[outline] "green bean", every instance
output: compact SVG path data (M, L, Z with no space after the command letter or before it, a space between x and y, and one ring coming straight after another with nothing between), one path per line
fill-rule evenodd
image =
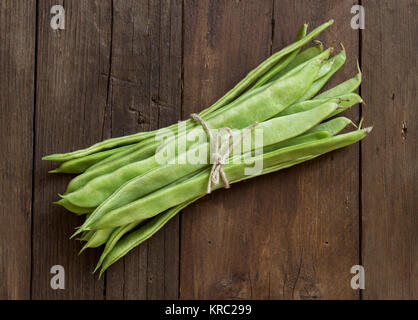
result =
M127 205L123 206L108 213L98 221L90 225L89 229L100 229L121 226L139 220L150 218L163 211L169 208L199 196L206 192L206 186L210 171L209 169L180 184L163 188ZM361 139L367 134L367 130L357 130L347 134L342 134L310 143L280 149L276 151L253 158L254 161L259 160L263 161L264 169L279 163L289 161L310 155L318 155L353 143ZM224 166L224 170L229 180L233 181L237 179L241 179L244 174L245 163L235 164L228 163ZM213 187L213 190L223 187L221 183Z
M103 262L106 257L109 253L123 236L130 231L136 227L141 223L141 221L137 221L127 225L116 228L112 233L106 243L105 247L94 270L93 273L96 272Z
M234 108L250 98L251 98L260 93L271 86L275 81L282 79L282 80L294 75L299 72L310 63L314 62L316 60L323 59L324 61L328 58L333 49L329 48L308 61L304 62L297 66L289 72L276 79L269 82L260 87L255 88L248 91L238 98L226 106L222 109L212 112L209 117L203 119L206 120L211 119L216 117L224 113L224 112ZM318 79L317 76L319 72L318 72L314 79L314 81ZM187 127L187 131L191 128ZM321 66L320 71L323 66Z
M312 40L324 30L334 23L333 19L328 21L315 29L310 33L306 36L300 40L284 48L271 56L262 63L248 74L245 78L232 89L223 97L215 103L214 110L219 105L224 105L235 99L235 97L245 90L249 85L253 83L269 70L281 59L288 54L300 48L304 45Z
M305 93L297 102L299 102L307 100L311 98L317 94L330 78L330 77L338 71L346 61L346 54L344 50L338 54L331 58L329 63L333 62L332 63L331 70L322 77L314 82Z
M326 131L333 135L337 134L345 128L348 124L352 124L354 125L352 121L349 119L345 117L337 117L326 122L322 123L307 131L308 134L311 133Z
M155 143L147 144L143 148L139 148L135 151L130 153L111 162L104 163L104 164L91 169L79 175L70 181L66 193L70 193L81 188L87 184L88 182L97 177L102 176L110 172L112 172L134 161L137 161L145 159L154 155L159 145L156 141Z
M330 98L318 99L308 100L296 103L291 106L280 112L278 116L284 116L310 110L324 103L329 102L333 102L337 103L343 107L350 107L363 101L360 96L354 93L346 94ZM332 114L332 116L336 114Z
M87 241L93 236L96 231L94 230L91 230L83 232L79 238L76 240L83 241Z
M334 63L334 58L331 58L325 63L324 64L320 69L317 75L316 76L315 81L316 81L322 78L328 74L329 74L330 71L332 71L332 67Z
M209 162L192 164L187 162L188 157L193 154L198 150L199 154L208 154L209 147L209 143L201 144L178 156L174 164L169 164L157 167L149 171L142 175L138 175L124 184L117 190L112 193L104 193L100 201L104 201L92 214L78 230L75 234L79 233L110 211L127 204L141 197L197 171L208 166ZM335 103L326 103L311 110L284 117L274 118L259 124L258 128L263 134L263 146L273 145L285 140L295 137L312 128L319 123L335 110L339 106ZM83 192L74 195L69 199L80 204L92 204L92 192L88 192L83 190ZM254 142L249 149L243 149L243 154L255 148ZM255 142L254 137L250 141Z
M151 147L143 148L142 151L138 151L132 155L132 150L130 147L127 151L118 153L105 159L89 168L87 171L93 170L99 167L103 169L103 165L113 162L113 165L104 170L100 170L96 170L80 177L75 178L70 184L68 188L66 193L68 193L78 189L89 181L93 178L97 176L105 174L106 170L113 171L119 167L127 163L132 162L134 157L136 157L140 159L145 157L147 151ZM263 88L259 88L246 93L235 102L224 108L232 108L242 101L255 94L262 91L266 86ZM328 53L326 52L322 56L324 59ZM157 144L158 143L154 142L154 148L157 148ZM192 125L193 124L188 124L188 130ZM144 145L144 141L139 145ZM138 149L138 147L133 147L134 149ZM225 110L218 110L223 112ZM118 161L114 162L116 158ZM320 70L323 70L322 66ZM150 141L147 138L146 141ZM80 160L84 160L81 157ZM218 115L221 113L219 111Z
M269 146L263 148L263 152L266 153L271 152L278 149L292 146L315 141L327 138L331 136L332 136L332 134L325 130L321 130L323 131L317 131L310 133L305 133L302 135L292 138L283 141L273 145ZM315 128L318 126L314 127Z
M240 129L250 125L255 121L260 122L270 118L296 101L311 85L324 61L319 57L314 59L309 63L291 76L281 78L258 94L250 97L235 107L214 118L209 119L207 122L210 128L220 128L225 126Z
M66 194L79 190L91 181L96 178L112 172L130 163L145 159L153 154L162 143L156 141L145 140L140 143L144 148L135 147L137 150L132 153L130 149L123 153L114 155L110 158L104 160L104 162L97 164L82 174L76 177L69 183ZM252 94L247 94L245 99L238 99L238 103L233 103L222 112L207 120L210 125L215 128L222 127L226 117L230 114L241 112L243 103L253 105L255 100L260 98L261 94L269 94L272 92L285 92L289 82L295 79L300 82L301 75L307 72L313 72L313 76L318 73L313 71L317 67L316 64L318 63L322 64L321 59L325 59L330 55L330 50L326 50L315 58L309 61L305 66L298 69L299 71L287 76L283 77L285 79L279 79L267 87L262 87L254 90ZM291 92L301 92L306 91L310 83L309 78L310 74L306 82L302 82L302 86L286 93L287 95L283 96L281 100L288 101L284 98L288 97L291 98ZM240 117L235 116L235 122L241 122L245 115L241 113ZM270 97L267 97L269 104L272 104ZM255 109L253 112L258 113ZM233 128L235 123L232 123ZM219 123L212 123L217 121Z
M192 200L167 210L151 219L143 225L137 230L129 234L120 241L113 245L112 249L108 252L101 262L101 264L98 264L94 272L102 265L99 275L99 279L104 271L134 248L142 243L151 237L157 232L180 211L187 206L204 196L200 196ZM286 168L311 159L312 158L301 159L281 164L282 168ZM277 167L275 167L275 171L282 169ZM265 170L266 174L271 171Z
M220 115L207 121L208 126L215 129L227 126L234 128L241 129L250 125L255 121L262 121L269 118L282 110L295 101L310 85L323 62L319 57L311 62L297 73L285 79L279 79L272 85L259 94L249 98L234 108L226 111ZM87 172L73 179L68 188L70 190L76 190L61 196L75 205L82 207L86 207L97 206L120 186L129 180L159 165L155 156L150 157L141 161L130 163L120 168L114 172L98 176L80 188L76 189L72 188L71 184L76 180L90 172ZM196 127L191 134L200 134L204 130L200 127ZM174 150L177 150L177 139L173 143L175 144ZM166 149L163 149L158 152L164 153ZM188 146L194 144L191 142L187 142Z
M106 164L122 158L122 157L129 156L130 154L139 150L144 150L145 147L149 146L152 142L153 138L149 139L149 138L142 141L132 145L129 145L133 147L126 150L123 150L120 152L114 154L96 163L87 169L86 171L90 171ZM119 147L116 149L120 149L124 147ZM80 158L78 159L83 159L84 157Z
M87 156L66 161L61 164L58 168L49 171L49 173L81 173L103 160L108 158L113 155L120 153L123 151L127 151L131 150L136 146L132 145L125 146L119 147L115 149L111 149L92 154Z
M275 80L283 76L289 72L290 71L303 64L312 59L318 55L323 52L323 45L321 44L316 44L314 45L309 47L299 53L293 61L282 70L275 75L271 80Z
M302 135L280 142L269 147L264 149L264 153L268 152L282 148L309 142L311 142L330 137L337 134L345 128L349 124L353 122L349 119L344 117L338 117L317 125L311 129L307 131Z
M256 82L252 87L251 90L255 89L263 85L268 82L276 75L282 70L288 66L296 57L300 51L300 47L284 57L272 68L266 73L258 80ZM296 41L301 40L306 34L307 29L308 25L304 24L297 34Z
M69 211L74 213L78 215L81 215L93 212L95 208L81 207L73 204L67 200L65 199L61 199L52 203L55 204L60 205Z
M313 39L324 30L333 24L333 20L330 20L315 29L302 39L288 46L271 56L253 70L241 81L214 104L209 109L215 111L233 100L247 88L261 77L273 67L281 59L288 54L298 49ZM153 136L160 131L156 130L151 132L143 132L121 137L108 139L104 141L95 144L87 148L63 154L54 154L43 157L43 160L64 161L88 155L96 152L115 147L134 143ZM171 129L176 129L177 124L168 127Z
M103 212L97 211L97 216L102 216L104 215L103 211L108 212L112 210L130 202L125 196L124 192L127 192L128 196L133 194L137 191L133 190L127 190L128 184L134 186L136 182L141 182L140 179L133 179L127 183L118 190L97 209ZM274 145L269 148L264 148L264 152L293 145L305 143L323 139L335 134L335 129L332 133L325 130L325 127L323 131L317 130L314 132L286 140L282 142L278 143ZM124 226L119 227L121 233L125 233L128 231L124 229ZM137 195L131 198L133 200L140 198L141 194L135 194ZM115 231L115 235L118 235L119 239L122 235ZM83 230L79 228L75 235ZM92 220L88 220L86 226ZM313 128L315 128L324 125L319 125ZM138 223L140 222L136 222L135 227ZM117 197L122 197L122 201L120 198ZM108 253L104 253L105 256ZM336 128L335 124L333 127ZM339 129L342 130L343 128Z
M120 240L106 256L103 260L99 278L107 268L129 252L131 250L152 236L159 230L173 217L182 209L191 203L202 197L202 194L170 209L168 209L155 217L135 231ZM289 167L314 158L319 156L325 153L345 146L354 143L363 138L371 129L364 129L362 130L357 130L353 132L335 137L324 139L315 144L322 144L323 149L319 152L307 153L303 155L299 153L297 159L282 162L262 170L261 174L265 174ZM242 175L232 182L234 183L243 180L249 178ZM306 143L309 145L313 143Z
M359 72L356 76L338 85L333 88L322 93L316 96L314 99L324 99L341 95L342 92L353 92L360 86L361 82L361 72Z
M85 249L90 248L95 248L100 246L104 244L109 238L114 229L113 228L110 228L106 229L96 230L94 233L80 251L79 254L81 254Z
M100 278L104 271L112 264L128 253L130 250L149 238L159 230L173 217L180 211L188 205L201 197L199 197L168 210L146 223L137 230L130 234L119 242L120 237L114 242L112 241L109 249L104 251L94 272L102 265L103 265L100 272L99 277Z

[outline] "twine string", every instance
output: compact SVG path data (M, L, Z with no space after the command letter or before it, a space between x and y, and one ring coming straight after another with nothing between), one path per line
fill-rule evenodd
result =
M233 139L233 132L231 128L227 127L222 128L218 129L216 136L214 137L212 132L205 121L201 117L196 114L191 114L191 118L198 122L202 126L210 141L210 149L212 152L211 156L211 160L213 164L211 170L208 181L207 190L207 194L211 193L212 184L216 186L219 182L219 177L221 177L225 188L229 188L230 185L223 168L226 162L226 160L238 143L255 128L258 124L258 122L254 122L251 126L242 131L242 132L237 139ZM220 140L224 132L228 133L228 140L221 144Z

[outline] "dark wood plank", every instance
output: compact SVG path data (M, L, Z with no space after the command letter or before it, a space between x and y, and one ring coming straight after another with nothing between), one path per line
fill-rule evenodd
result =
M362 144L362 260L365 270L365 289L362 294L365 299L418 299L418 250L418 222L417 215L418 209L417 188L418 174L418 143L416 137L418 136L417 63L418 39L416 29L416 23L418 16L418 2L406 0L398 2L387 1L363 1L366 14L366 28L363 32L362 53L362 63L364 72L363 95L368 105L363 110L366 123L375 125L373 132Z
M54 164L41 161L41 157L46 154L69 151L90 145L100 140L108 134L104 125L107 92L110 46L110 25L111 14L110 1L65 1L66 19L65 30L54 31L50 26L51 7L64 1L39 1L39 12L37 77L35 175L35 188L33 226L33 261L32 298L37 299L102 299L104 292L103 280L99 280L91 274L99 255L99 250L88 250L79 257L78 252L81 248L81 244L74 240L68 240L75 227L82 223L82 219L53 204L58 192L64 192L69 179L68 175L51 175L46 172L53 168ZM54 265L61 265L65 268L66 276L65 290L52 290L50 286L50 268Z
M34 96L34 77L35 29L36 7L35 1L13 0L0 1L0 37L1 41L0 50L0 148L1 152L0 163L0 299L30 299L31 231L32 167L33 137Z
M184 75L183 116L188 117L190 113L199 111L208 106L221 96L270 54L272 2L268 1L206 1L185 1L184 16ZM248 252L243 252L239 247L248 249L248 242L243 240L251 229L251 222L245 219L249 215L242 211L251 212L251 204L254 198L253 188L246 188L251 184L245 183L239 187L234 186L231 190L216 192L184 210L181 219L181 299L249 298L258 296L251 294L251 278L248 278L249 274Z
M301 299L336 298L356 299L360 294L350 288L350 268L359 262L358 239L358 196L359 146L353 146L295 168L236 185L230 190L219 191L187 209L182 217L181 264L181 298L241 298L264 299L270 298ZM185 14L185 58L191 64L185 65L184 112L196 111L207 105L228 89L259 62L268 55L271 37L270 8L266 2L242 2L225 5L209 6L205 1L198 5L187 3ZM342 40L350 56L346 67L336 75L332 83L339 82L355 74L355 61L358 51L358 33L349 27L351 1L340 2L330 1L312 2L311 1L274 1L274 31L273 48L278 49L293 41L297 29L305 22L309 22L312 28L332 17L336 20L335 25L320 38L328 44ZM358 111L350 111L350 115L358 119Z
M116 136L163 127L176 122L181 116L181 76L182 2L178 0L172 1L138 1L114 0L113 12L112 52L110 94L109 99L112 117L112 134ZM179 235L178 218L175 218L161 231L152 238L134 250L107 271L107 282L106 299L176 299L178 295Z
M357 299L360 293L350 288L350 268L359 263L359 237L358 224L359 202L358 190L359 186L359 145L354 145L278 174L265 178L258 187L260 194L269 194L274 187L277 192L268 196L257 198L257 204L271 219L270 232L272 236L271 242L277 246L277 250L271 250L271 265L268 277L270 284L270 298L301 299ZM350 23L351 16L350 11L353 1L316 1L288 1L275 1L275 34L274 45L280 47L292 41L293 34L288 30L295 30L305 21L313 28L331 18L335 20L334 24L318 38L327 46L334 45L337 52L341 41L347 51L347 60L345 66L331 79L326 88L331 87L357 74L356 63L358 56L358 30L351 30ZM353 107L346 115L354 121L358 120L359 108Z

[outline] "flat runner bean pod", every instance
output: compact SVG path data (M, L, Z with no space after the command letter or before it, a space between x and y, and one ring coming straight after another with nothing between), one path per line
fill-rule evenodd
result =
M305 93L297 102L304 101L310 99L317 94L331 77L333 75L342 67L346 60L346 55L345 50L344 50L339 53L330 59L330 62L332 62L332 65L330 71L328 72L322 77L314 82L310 87Z
M314 99L324 99L341 95L342 92L354 92L360 85L362 76L360 71L356 76L338 85L333 88L322 93L316 96Z
M119 189L108 195L108 197L103 197L103 202L90 216L76 234L80 232L112 210L127 204L141 197L197 171L209 166L209 143L198 145L190 150L179 155L174 164L169 164L157 167L124 183ZM263 134L263 146L275 145L280 142L297 136L309 130L326 118L339 106L335 103L326 103L311 110L284 117L274 118L259 124L258 128ZM192 164L187 161L191 154L196 153L197 149L200 154L206 154L206 162ZM242 152L245 153L254 149L256 145L252 144L247 150L243 148ZM81 203L85 198L85 193L81 194L77 202ZM92 201L89 195L85 200ZM254 132L251 141L255 141Z
M283 76L288 73L288 72L305 63L323 52L323 45L321 44L316 44L312 46L307 48L299 53L291 63L273 77L272 80L275 80Z
M318 125L317 125L302 135L283 141L272 146L264 149L264 153L265 153L282 148L309 142L311 142L330 137L337 134L343 130L348 124L353 123L350 119L343 117L332 119Z
M121 226L139 220L151 218L159 213L177 205L202 195L206 193L206 186L209 176L209 169L182 183L169 187L163 188L151 194L129 204L114 210L108 213L99 220L89 227L93 230ZM366 136L370 129L363 129L348 133L335 136L310 143L280 149L257 157L253 157L254 161L263 161L264 168L272 167L280 163L294 160L303 157L322 154L348 145L356 142ZM229 180L232 181L251 177L244 174L246 163L234 164L229 163L224 166L224 170ZM222 187L222 183L220 183L212 188L215 190Z
M101 256L100 257L95 269L94 269L93 273L97 271L108 254L125 234L132 230L136 227L141 223L141 221L137 221L124 226L121 226L115 229L110 236L106 243L105 247Z
M333 135L337 134L338 133L342 130L348 125L351 124L355 126L353 122L349 119L345 117L337 117L326 122L322 123L307 131L307 133L312 133L326 131Z
M95 178L114 171L128 164L145 158L151 155L156 149L160 147L161 143L152 139L146 139L135 146L133 150L130 149L114 155L94 165L83 174L73 179L68 186L66 194L73 192L79 189ZM239 105L261 93L273 84L270 83L262 87L253 90L245 94L234 102L224 107L224 109L213 113L209 120L217 117L221 117L226 111L231 110ZM317 60L326 59L332 51L328 49L315 58L310 60L302 66L298 68L299 72L310 63L313 63ZM196 124L190 123L186 126L187 131L196 126ZM287 74L282 78L294 76L297 72L293 71L291 74Z
M104 271L112 264L128 253L133 248L141 243L153 235L160 229L173 217L180 211L188 205L200 198L200 197L168 210L146 223L137 230L127 236L120 241L120 238L127 232L123 232L116 234L119 238L112 241L107 249L105 249L94 271L95 272L103 263L103 266L98 277L100 278ZM133 225L131 224L127 226Z
M154 140L153 138L149 138L142 141L132 145L134 147L122 151L112 155L96 163L87 169L86 171L90 171L94 169L114 161L130 155L130 154L139 150L143 150L155 141ZM118 149L122 148L124 147L118 147Z
M52 203L55 204L56 204L61 206L65 208L65 209L78 215L81 215L91 213L93 212L95 208L81 207L74 205L67 200L63 199L61 199Z
M251 88L251 90L252 90L261 86L268 82L274 77L282 70L288 66L296 57L299 53L301 48L298 48L284 57L272 68L259 79ZM306 34L308 25L304 24L302 28L299 31L296 38L296 41L301 40Z
M135 231L120 240L107 254L101 263L102 266L99 277L107 268L129 252L131 250L152 236L159 230L173 217L186 206L202 197L201 195L163 212L155 217ZM280 163L267 168L262 171L261 174L265 174L292 166L317 157L324 153L340 148L353 143L363 138L371 130L367 128L368 129L358 130L353 132L328 139L325 139L321 141L324 145L324 140L328 140L328 148L324 148L321 153L316 153L309 155L302 156L296 159ZM243 180L242 177L233 181L233 183ZM333 143L329 143L333 139ZM100 265L100 263L96 268L96 270ZM249 178L248 177L244 177L243 179Z
M146 141L150 141L150 138L148 138L132 146L132 150L129 146L129 150L123 151L113 155L91 166L87 171L92 170L98 167L101 167L107 163L113 162L118 159L119 163L133 162L132 157L132 151L140 148L141 146L143 151L139 151L135 153L138 157L137 158L141 158L140 154L147 151L147 148L143 148L144 144L146 145ZM105 174L105 172L101 171L96 171L95 170L96 174L90 173L79 178L76 178L74 182L70 183L70 185L66 193L72 192L79 188L93 178L99 175ZM272 83L270 83L261 88L253 89L237 99L234 103L224 107L225 110L232 108L246 99L251 96L260 92ZM224 112L224 110L218 110L219 112L212 112L212 114L207 114L213 117L220 113L221 112L220 111ZM75 161L83 161L84 158L88 158L89 156L85 157L76 159L68 161L68 162ZM115 163L113 163L113 166L109 168L108 167L109 171L115 170ZM189 129L194 125L191 123L187 123L187 129ZM330 50L327 52L323 53L322 56L324 60ZM305 58L309 56L308 54L303 55ZM155 141L154 147L157 148L157 144ZM320 71L324 69L324 65L320 70ZM204 114L206 110L205 110L200 114ZM98 175L97 172L101 172ZM319 77L317 75L316 79ZM90 156L94 156L94 154Z
M329 48L313 58L299 65L289 72L278 78L267 83L260 87L255 88L245 93L234 101L223 108L223 109L212 112L208 118L203 119L206 120L216 117L220 115L226 111L234 108L239 105L246 100L260 93L272 85L275 81L287 78L291 76L298 72L303 68L307 66L307 64L313 62L314 60L321 59L326 60L332 52L332 48ZM314 79L314 81L318 80L318 72ZM320 70L324 67L321 66ZM189 127L186 128L189 129Z
M109 238L114 229L113 228L109 228L109 229L96 230L91 236L87 242L80 251L79 254L81 254L85 249L90 248L95 248L100 246L104 244Z
M87 231L83 232L83 234L76 240L83 241L87 241L93 236L96 231L94 230L91 230Z
M278 149L305 143L316 141L330 137L332 135L329 131L321 130L323 131L318 131L310 133L305 133L299 136L283 141L273 145L269 146L263 148L263 152L266 153L271 152Z
M95 153L87 156L66 161L62 163L59 167L53 170L49 171L49 173L81 173L85 171L89 168L103 160L120 153L131 150L136 146L134 145L128 145L120 147L117 148Z
M133 162L134 161L138 161L153 156L159 145L158 143L154 143L143 146L145 148L141 148L136 151L130 153L111 162L105 163L102 165L98 166L79 175L70 181L66 193L70 193L83 187L90 181L97 177L102 176L106 174Z
M330 98L308 100L294 104L281 112L280 112L278 116L284 116L297 113L306 111L316 107L324 103L329 102L333 102L337 103L341 106L347 108L359 103L363 102L362 98L358 94L352 93L346 94ZM339 111L345 111L343 109ZM332 116L336 114L330 115Z
M208 126L213 129L225 127L226 126L231 128L242 129L250 125L255 121L263 121L273 116L290 105L301 95L305 92L312 82L320 67L323 63L322 59L317 58L292 76L278 80L273 84L257 95L250 97L234 108L218 116L207 121ZM136 162L130 163L112 173L99 176L89 182L85 185L73 192L62 196L75 205L82 207L98 206L102 202L123 184L129 180L153 168L159 166L155 156ZM78 178L89 173L87 172L72 180L71 184ZM203 131L203 129L199 127L193 130ZM178 150L175 146L173 150ZM177 140L172 143L176 144Z
M288 46L271 56L253 70L231 90L227 93L213 105L210 107L213 111L218 109L232 101L254 82L256 81L273 67L281 59L288 54L300 48L313 39L324 30L333 24L333 20L330 20L315 29L300 40ZM127 136L109 139L95 144L87 148L67 153L50 155L43 157L43 160L60 161L65 161L84 156L107 149L134 143L153 136L158 132L158 130L150 132L142 132ZM174 125L169 127L174 130L177 126Z

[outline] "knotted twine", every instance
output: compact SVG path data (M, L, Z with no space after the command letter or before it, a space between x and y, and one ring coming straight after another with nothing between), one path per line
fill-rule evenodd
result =
M196 114L191 114L191 118L200 123L210 140L210 150L214 152L211 155L211 159L213 163L211 171L209 176L207 188L207 194L211 194L211 186L219 183L219 175L222 178L225 188L229 188L230 186L229 182L223 169L226 161L230 154L238 143L258 125L258 122L254 122L251 126L242 131L239 137L233 141L233 131L228 127L221 128L217 130L216 138L214 137L210 129L205 121L200 117ZM229 139L221 145L219 140L223 132L227 132L229 136ZM229 145L230 143L229 148L225 148ZM231 140L233 142L230 145Z

